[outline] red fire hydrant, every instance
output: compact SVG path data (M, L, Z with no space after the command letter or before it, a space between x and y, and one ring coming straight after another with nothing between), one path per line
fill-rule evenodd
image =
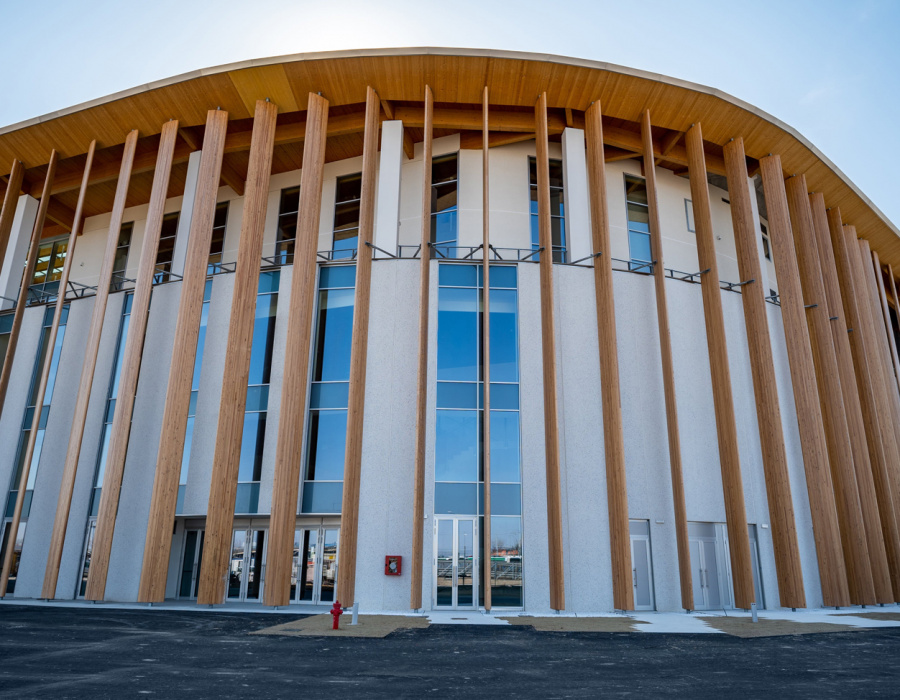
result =
M339 619L343 612L342 607L339 601L335 601L332 608L330 612L333 618L333 630L339 630Z

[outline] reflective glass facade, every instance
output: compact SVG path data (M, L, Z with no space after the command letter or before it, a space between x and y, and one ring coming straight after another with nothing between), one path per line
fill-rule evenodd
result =
M434 158L432 166L431 213L431 240L436 256L448 258L457 257L458 229L458 154Z
M649 211L645 179L625 174L625 187L628 227L628 235L630 256L629 269L648 273L652 272L652 257L649 227Z
M437 365L437 391L434 512L436 517L447 515L483 516L484 451L483 436L483 405L482 266L449 264L439 266ZM491 427L490 436L491 470L491 530L490 577L493 607L520 607L522 603L521 453L520 442L517 270L512 266L491 266L490 324Z
M347 411L356 271L355 266L334 266L320 268L318 301L316 315L306 443L306 463L302 493L301 512L329 514L341 512L347 424Z
M353 258L357 247L359 226L362 175L359 173L337 178L336 187L335 208L333 230L333 259L346 259Z

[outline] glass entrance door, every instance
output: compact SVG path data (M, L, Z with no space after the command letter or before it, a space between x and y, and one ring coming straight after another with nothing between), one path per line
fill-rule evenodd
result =
M185 533L181 572L179 582L178 598L185 599L193 599L197 598L197 592L203 549L205 531L201 529L187 529Z
M478 553L478 528L476 518L435 518L434 603L435 608L458 609L475 609L478 604L478 574L479 570Z
M295 531L294 554L292 576L291 599L296 602L314 604L333 602L336 582L338 561L339 527L334 527L301 528Z
M233 530L233 536L228 580L227 599L235 601L257 601L261 599L264 575L264 569L266 538L266 529L246 529L242 528Z

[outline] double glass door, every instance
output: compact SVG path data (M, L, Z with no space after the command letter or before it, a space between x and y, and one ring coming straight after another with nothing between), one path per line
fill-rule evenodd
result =
M291 586L291 599L296 602L312 604L333 603L337 576L339 535L340 531L338 526L319 526L299 529L295 530L294 553Z
M233 532L230 563L228 575L227 598L233 601L257 601L261 599L263 585L266 538L266 529L242 528L236 528Z
M179 579L178 599L196 599L202 558L205 531L201 529L185 529L181 571Z
M445 518L435 517L434 604L435 608L453 609L474 609L478 607L479 538L477 518Z

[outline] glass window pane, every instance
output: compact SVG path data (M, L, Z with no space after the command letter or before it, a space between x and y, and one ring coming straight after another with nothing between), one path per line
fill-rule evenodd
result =
M350 229L356 229L359 227L360 205L358 201L354 202L346 203L336 205L333 229L335 232Z
M350 200L358 200L361 196L361 173L337 178L336 191L336 202L346 202Z
M349 289L319 291L319 308L317 324L315 354L314 381L349 381L349 376L354 300L354 290Z
M475 381L479 379L478 364L479 360L478 331L479 316L478 311L478 293L476 289L444 288L439 292L438 313L438 344L437 371L439 380Z
M518 412L492 411L491 415L490 436L491 449L490 462L491 482L509 482L516 483L520 482L520 451L519 418Z
M491 383L491 393L490 400L492 409L519 410L519 393L517 384L499 384Z
M491 289L498 288L511 288L515 289L517 286L517 280L516 267L511 265L490 265L490 285Z
M358 229L349 229L334 233L333 250L335 251L332 256L333 260L350 259L353 257L353 252L357 250L358 242Z
M449 156L434 159L432 163L432 183L435 184L457 180L458 176L457 172L458 162L457 153Z
M551 189L550 194L550 212L551 216L564 216L564 190L560 189Z
M442 483L435 483L435 514L476 514L476 484Z
M477 408L478 394L476 383L442 382L438 382L437 387L437 408L468 408L472 409Z
M277 294L261 294L257 297L252 342L248 384L269 384L272 354L273 349L278 295Z
M490 296L490 380L498 382L518 382L517 303L517 292L513 290L493 290ZM439 316L439 325L441 320Z
M245 409L246 412L261 411L266 411L268 407L268 403L269 385L256 385L254 386L249 386L247 390Z
M627 204L627 212L629 225L629 229L645 232L649 232L649 211L647 206L630 203Z
M492 515L521 515L521 503L520 486L517 484L491 484L491 511Z
M448 264L443 264L439 266L439 286L469 287L473 287L477 286L476 265Z
M316 383L312 384L310 394L310 409L323 408L346 408L348 404L349 382L338 382L336 383Z
M350 288L355 288L355 275L356 269L354 265L339 265L335 266L321 267L319 285L320 289L339 288L345 287Z
M650 238L649 234L633 232L629 232L629 239L630 253L632 260L644 261L648 262L652 260L650 245Z
M260 485L258 481L238 483L237 486L234 513L258 513L259 493Z
M646 185L645 179L627 175L625 177L626 199L629 202L639 203L644 205L648 204Z
M108 454L110 440L112 432L112 425L107 423L104 427L103 438L100 451L94 486L102 488Z
M327 411L310 411L310 417L308 437L308 461L306 479L311 480L339 480L343 478L347 425L347 410L329 410Z
M457 184L454 182L452 183L434 186L432 190L432 214L457 209Z
M435 481L477 481L479 468L479 424L478 411L438 410L436 419L435 474Z
M266 412L250 412L245 413L241 446L238 481L259 481L264 443L266 422Z
M318 482L306 481L303 485L301 512L306 513L341 513L343 482Z
M562 160L554 159L549 159L549 165L550 187L553 188L561 188L564 186L563 177L563 167Z
M521 517L491 517L491 553L490 557L491 567L491 592L492 604L497 607L522 607L524 603L523 597L522 578L523 555Z

